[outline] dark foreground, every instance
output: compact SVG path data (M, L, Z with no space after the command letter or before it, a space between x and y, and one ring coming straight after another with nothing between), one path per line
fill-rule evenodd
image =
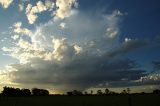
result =
M137 95L116 95L98 96L52 96L36 97L32 96L26 97L4 97L0 96L0 106L160 106L160 95L156 94L139 94Z

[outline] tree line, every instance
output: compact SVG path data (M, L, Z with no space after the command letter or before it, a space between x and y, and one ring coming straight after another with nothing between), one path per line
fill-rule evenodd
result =
M90 92L85 91L83 94L81 91L74 90L69 92L67 92L67 95L112 95L125 94L130 94L130 88L126 88L128 89L124 90L120 93L114 92L115 91L110 91L110 90L106 88L104 92L101 90L97 90L96 94L95 92L94 94L92 89Z
M3 87L2 95L7 96L32 96L30 95L37 96L48 96L49 95L49 91L45 89L42 89L34 88L31 90L27 89L23 89L11 87L5 87L7 86Z
M44 89L34 88L32 90L28 89L23 89L11 87L5 87L7 86L3 87L3 91L2 91L1 95L6 96L48 96L50 95L48 90ZM113 92L115 91L110 91L110 90L106 88L104 92L101 90L97 90L96 94L95 92L94 94L92 89L90 92L84 91L86 92L82 92L77 90L75 90L65 93L69 96L73 96L84 95L117 95L132 94L129 92L131 92L130 88L124 89L121 93ZM160 94L160 90L158 89L156 89L151 93L156 94ZM144 94L144 92L140 93L138 94Z

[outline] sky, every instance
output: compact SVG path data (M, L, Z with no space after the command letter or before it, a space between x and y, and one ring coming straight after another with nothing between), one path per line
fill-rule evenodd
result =
M142 0L94 0L0 0L0 89L4 86L10 86L24 88L33 88L35 87L47 89L52 92L64 92L75 89L82 90L101 88L109 88L122 90L122 88L129 87L135 91L148 91L156 88L160 88L160 30L159 32L160 24L160 0L154 0L150 1Z

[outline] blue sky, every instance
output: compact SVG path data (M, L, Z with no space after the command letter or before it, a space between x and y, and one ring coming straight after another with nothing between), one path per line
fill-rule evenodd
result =
M0 86L9 85L7 86L30 87L43 87L49 89L54 88L58 91L65 91L73 89L78 89L82 90L101 85L101 87L109 87L140 86L153 85L158 86L160 79L159 69L153 74L153 67L159 67L160 63L160 34L159 30L160 26L159 22L160 16L160 0L154 0L151 1L141 0L120 1L116 0L41 0L38 1L24 0L19 1L15 0L1 0L0 3L0 70L1 75L0 80ZM3 81L4 77L8 80ZM155 60L157 64L153 63Z

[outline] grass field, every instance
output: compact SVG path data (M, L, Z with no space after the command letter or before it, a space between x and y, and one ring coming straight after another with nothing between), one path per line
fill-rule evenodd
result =
M34 96L26 97L0 97L0 106L160 106L160 95L152 94L145 94L141 95L120 95L96 96L56 96L32 97Z

